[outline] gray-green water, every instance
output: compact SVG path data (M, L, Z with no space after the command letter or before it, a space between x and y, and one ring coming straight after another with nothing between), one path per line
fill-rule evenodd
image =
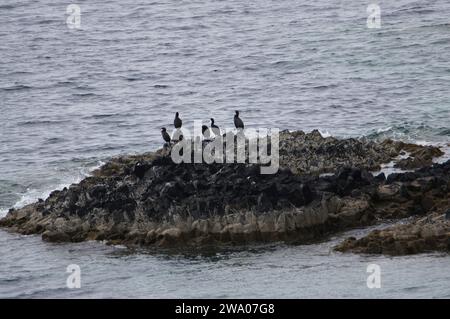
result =
M423 1L380 1L382 24L380 29L367 29L367 1L340 0L298 1L176 1L77 1L82 10L80 30L69 30L65 23L67 1L2 0L0 11L0 211L23 205L81 178L112 155L152 150L161 146L159 127L170 127L174 111L179 111L187 127L194 120L214 118L221 127L231 126L233 111L238 108L247 126L312 130L316 128L336 136L388 137L444 145L450 143L450 96L448 85L450 78L450 4L447 0ZM14 235L0 231L0 297L364 297L449 297L448 256L430 255L395 258L329 254L331 243L295 247L280 245L234 249L220 252L179 254L132 252L95 243L53 245L41 242L40 238ZM82 290L65 289L65 267L70 263L79 263L83 274ZM372 262L380 264L383 274L383 289L367 289L365 267Z

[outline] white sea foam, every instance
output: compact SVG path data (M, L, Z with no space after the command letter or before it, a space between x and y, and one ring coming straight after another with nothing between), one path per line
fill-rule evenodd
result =
M443 163L449 160L450 160L450 145L446 144L441 144L443 145L438 145L444 153L444 155L440 157L433 159L433 162L438 163Z
M442 156L434 158L433 161L435 163L443 163L449 160L450 160L450 144L445 143L441 143L431 142L421 140L417 140L413 142L418 145L427 146L433 146L438 147L445 153Z
M395 163L399 160L404 159L409 157L411 155L407 152L404 153L406 154L400 155L398 156L391 161L391 162L384 164L381 165L381 169L372 173L373 175L377 175L381 173L384 173L386 177L387 176L393 173L402 173L407 172L407 170L403 170L395 167Z
M377 134L381 134L382 133L391 131L393 128L392 126L388 126L390 127L382 128L377 129Z
M65 187L67 187L75 183L79 183L83 179L91 175L92 171L102 166L105 162L99 161L96 165L88 167L80 167L78 173L67 179L62 180L60 183L42 189L38 188L28 188L25 193L21 194L21 198L13 205L13 208L18 209L35 202L40 198L44 199L48 197L53 190L61 190ZM1 207L0 210L0 217L4 217L9 210L9 208Z
M8 211L8 209L6 209L2 207L1 209L0 207L0 218L4 217L4 215L5 217Z
M433 158L433 163L437 163L441 164L446 162L446 161L450 160L450 147L448 144L440 143L436 143L424 141L417 140L412 143L419 145L426 146L433 146L438 147L444 152L443 156ZM380 170L372 173L375 175L379 174L383 172L387 176L393 173L402 173L414 170L404 170L394 167L395 163L399 160L403 159L408 158L410 154L406 152L405 154L397 157L392 161L386 164L382 165Z

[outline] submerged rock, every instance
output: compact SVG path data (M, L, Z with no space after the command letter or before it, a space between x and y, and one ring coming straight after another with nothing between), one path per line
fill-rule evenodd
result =
M119 157L111 160L84 180L60 191L55 191L46 199L17 210L11 210L6 217L0 220L0 226L24 234L41 234L44 240L55 242L76 242L86 240L102 240L129 245L163 245L208 244L220 242L242 243L253 241L290 241L300 243L321 239L331 233L353 227L373 224L376 220L426 214L443 206L442 198L448 198L449 185L448 172L449 163L391 177L386 180L384 175L373 176L369 171L391 161L401 153L404 144L388 140L380 143L355 139L340 140L332 137L323 138L317 130L310 133L283 131L280 135L280 170L274 175L262 175L257 164L174 164L166 149L141 155ZM332 173L326 176L318 176L323 173Z

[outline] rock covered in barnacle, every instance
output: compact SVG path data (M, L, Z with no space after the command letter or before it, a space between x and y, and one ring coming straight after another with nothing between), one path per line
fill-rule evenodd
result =
M345 167L357 167L372 171L379 170L382 164L388 163L403 153L408 153L411 155L406 158L396 160L396 166L403 169L413 169L432 164L433 157L437 157L443 155L442 151L438 148L433 146L424 146L405 143L388 139L381 142L376 142L365 139L357 139L353 138L345 139L340 139L333 137L322 137L319 131L315 130L307 134L301 131L290 132L284 130L280 134L280 166L288 167L294 172L300 174L312 174L333 173L340 168Z
M437 168L434 173L428 170L392 175L386 180L383 174L375 177L367 170L377 168L400 154L405 144L388 140L380 143L354 139L323 138L317 130L310 133L284 131L280 133L280 169L275 175L261 175L258 165L240 164L174 164L166 150L131 156L124 156L113 159L82 181L60 191L54 191L47 199L10 212L0 221L0 225L23 234L41 234L44 240L62 242L88 240L92 239L131 245L175 245L223 242L241 243L251 241L267 241L280 240L302 242L321 239L328 234L352 227L368 225L379 219L395 218L428 213L443 205L438 196L448 196L448 176ZM317 176L325 172L334 174L328 176ZM432 182L425 180L430 176L434 178Z

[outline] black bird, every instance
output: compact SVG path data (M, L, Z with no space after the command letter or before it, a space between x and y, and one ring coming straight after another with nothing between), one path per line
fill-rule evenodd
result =
M236 114L234 116L234 123L236 128L239 129L244 129L244 125L243 121L239 118L239 111L235 111Z
M445 218L446 220L450 220L450 209L446 211L448 212L445 213Z
M209 139L210 137L210 132L209 128L205 125L202 125L202 133L205 139Z
M174 127L178 129L179 127L180 129L182 125L182 121L179 117L179 113L177 111L175 116L174 123Z
M167 142L170 146L170 143L171 139L169 134L167 132L165 127L164 126L161 130L161 134L165 142Z
M214 124L214 120L213 118L209 119L211 120L211 129L215 136L219 136L221 135L220 128L216 125Z

